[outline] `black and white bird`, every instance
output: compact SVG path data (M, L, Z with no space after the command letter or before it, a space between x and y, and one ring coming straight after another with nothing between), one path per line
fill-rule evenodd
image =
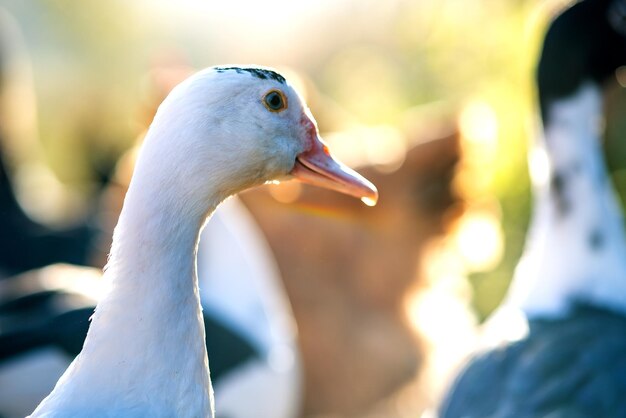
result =
M485 325L485 342L456 379L440 407L439 416L443 418L556 417L626 417L626 243L621 209L607 172L602 152L603 87L614 78L615 70L626 63L626 2L622 0L583 0L573 4L554 19L546 34L537 71L538 92L544 133L532 150L530 165L535 197L534 209L525 250L516 270L510 290L502 305Z
M376 188L359 175L334 160L319 137L314 119L298 95L281 75L271 70L246 67L213 67L194 75L174 89L159 108L142 147L114 236L110 257L103 278L106 288L96 307L83 348L51 392L33 412L32 417L134 416L169 417L213 417L213 399L200 301L196 267L197 244L202 226L217 206L231 195L271 180L294 177L304 182L333 189L375 203L377 196ZM253 411L255 399L238 399ZM211 340L213 330L207 328L206 339ZM269 337L256 335L257 340ZM242 317L255 314L243 312Z

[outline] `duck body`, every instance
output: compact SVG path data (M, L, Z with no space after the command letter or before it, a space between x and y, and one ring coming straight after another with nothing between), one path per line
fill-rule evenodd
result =
M307 108L282 76L270 70L238 67L214 67L196 74L177 86L161 105L145 138L114 234L110 257L103 276L108 288L96 307L83 348L50 393L33 412L32 417L110 416L213 417L213 393L210 379L196 268L197 245L200 231L208 218L220 203L233 194L268 181L293 176L307 182L374 199L377 195L373 185L333 160L318 136L315 123Z
M245 411L248 404L240 402L240 398L255 399L255 413L277 418L295 417L300 404L301 368L296 340L296 332L289 305L280 282L280 277L264 241L245 208L234 198L224 203L216 212L203 231L198 252L198 272L207 350L211 360L211 373L217 408L229 417L238 418L255 417L254 413ZM89 321L104 286L98 270L63 266L54 266L5 280L0 286L0 388L0 417L9 418L25 416L49 393L58 379L81 349L89 326Z
M584 0L576 3L557 17L548 30L538 68L539 98L543 123L543 134L534 145L530 157L535 203L525 249L504 302L487 321L482 331L481 345L455 380L440 407L438 415L445 418L460 417L626 417L626 403L624 399L626 364L623 354L626 343L626 243L620 207L608 175L601 149L602 121L603 116L602 89L617 67L626 63L626 43L622 18L615 20L614 15L624 15L626 9L621 1Z
M243 205L234 197L222 204L203 232L198 255L198 270L204 318L215 318L234 338L229 340L207 329L207 347L210 359L212 381L214 385L216 405L219 415L232 418L252 418L260 416L271 418L292 418L297 416L301 407L303 372L297 340L297 330L289 302L282 285L282 279L270 249L254 220Z
M626 417L626 406L623 395L626 390L626 362L623 355L626 350L626 317L608 310L589 305L580 305L573 308L565 318L540 318L528 321L528 334L523 338L477 352L456 380L440 412L440 417L546 417L550 416L567 417Z
M31 411L52 389L57 381L74 358L80 351L89 326L89 319L93 313L94 305L83 308L68 308L57 315L49 311L47 317L30 327L26 326L7 331L0 341L7 343L0 352L0 384L3 388L0 398L0 416L8 418L23 416ZM236 332L228 321L223 318L205 314L203 319L207 337L206 343L208 352L211 357L212 379L216 388L216 404L221 405L221 388L223 383L232 381L231 385L246 385L245 378L235 378L243 371L252 365L273 372L261 350L244 334ZM266 389L262 384L270 385L270 397L280 408L284 403L291 416L298 405L299 365L294 359L288 370L282 370L274 380L265 380L256 384L257 390ZM53 298L56 306L62 306L66 298L75 298L64 293L48 292L31 295L34 303L37 298L42 305L48 304ZM282 390L275 388L275 381L287 380ZM239 409L227 416L241 417ZM237 391L242 397L247 394Z

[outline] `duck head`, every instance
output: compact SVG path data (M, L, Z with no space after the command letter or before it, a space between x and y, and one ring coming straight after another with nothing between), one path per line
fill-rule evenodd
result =
M545 123L549 121L549 105L554 101L564 99L576 92L586 82L590 82L600 87L614 75L616 69L626 64L626 0L583 0L574 3L571 7L555 18L547 32L537 70L537 76L541 113Z
M162 103L150 128L142 154L154 150L167 157L163 164L175 164L175 169L154 168L169 173L180 173L183 177L177 186L207 179L220 188L219 192L224 197L268 181L294 178L306 183L332 189L375 204L378 196L375 186L357 173L339 162L331 154L319 135L315 120L303 100L285 78L275 71L262 67L211 67L194 75L176 87ZM197 185L190 184L189 189L197 189ZM151 160L163 161L162 157Z

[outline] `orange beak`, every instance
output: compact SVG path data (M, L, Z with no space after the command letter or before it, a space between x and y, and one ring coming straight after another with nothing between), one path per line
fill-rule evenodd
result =
M293 176L302 182L337 191L352 196L359 198L365 203L371 206L375 205L378 199L378 192L376 188L372 183L356 172L333 158L325 144L316 133L310 139L312 145L310 149L298 155L294 167L291 172Z

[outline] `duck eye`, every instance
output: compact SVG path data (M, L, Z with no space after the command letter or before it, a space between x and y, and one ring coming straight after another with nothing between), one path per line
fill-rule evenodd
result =
M263 102L267 109L273 112L279 112L287 108L287 101L284 95L280 91L276 90L272 90L265 95Z

